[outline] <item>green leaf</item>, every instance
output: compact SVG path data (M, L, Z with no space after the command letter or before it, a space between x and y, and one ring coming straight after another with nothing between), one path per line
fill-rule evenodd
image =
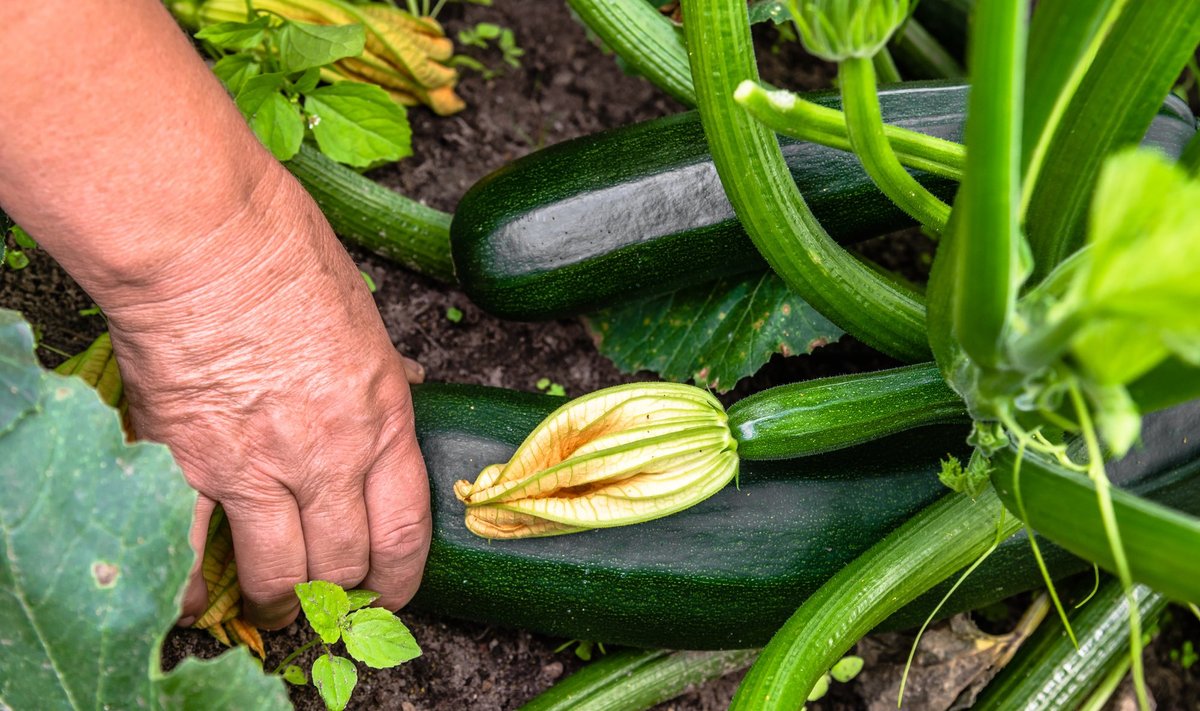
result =
M211 662L188 661L166 676L158 671L159 647L176 620L178 600L194 558L187 541L196 495L186 484L165 445L146 443L126 444L117 413L104 405L81 379L42 371L33 357L31 330L15 312L0 310L0 480L5 483L0 502L0 704L7 708L288 708L281 682L263 676L245 651L234 651Z
M307 93L315 89L320 79L320 68L314 67L307 70L298 78L293 82L293 86L296 91L300 93Z
M302 686L307 685L308 677L304 670L299 665L291 664L286 667L282 675L283 678L287 683L298 686Z
M239 94L248 80L260 74L263 66L251 55L245 54L234 54L222 58L215 63L212 68L213 72L222 82L230 93L235 96Z
M349 616L350 625L344 632L344 641L348 652L355 659L373 668L380 669L393 667L420 656L421 649L406 626L390 611L379 608L367 608L356 611Z
M308 93L305 98L305 108L313 134L322 152L335 160L349 165L363 167L380 160L394 161L411 155L411 133L405 109L394 101L378 86L352 82L344 82L323 87Z
M13 225L9 230L17 246L23 249L37 249L37 243L27 232L17 225Z
M38 390L41 378L37 360L34 354L35 345L32 330L17 312L0 309L0 434L7 432L19 418L34 409L38 402Z
M195 34L196 38L204 40L221 49L236 52L250 49L259 45L262 41L269 23L269 18L265 15L256 17L252 22L221 22L205 27Z
M366 607L380 597L380 594L369 590L358 589L347 591L351 611Z
M357 670L350 660L327 653L318 658L314 663L312 669L312 679L329 711L343 711L357 682Z
M304 135L304 122L300 115L299 108L280 93L273 93L268 96L249 120L249 124L263 144L270 150L277 160L284 161L291 159L298 151Z
M203 660L194 657L186 659L158 684L157 708L168 710L239 711L246 709L261 709L265 711L281 711L293 709L280 678L262 673L261 664L246 647L235 647L215 659ZM112 708L129 708L123 704Z
M23 269L29 265L29 258L22 250L7 250L3 257L9 268L15 271Z
M330 582L318 580L295 585L295 592L300 601L302 609L309 623L326 644L332 644L341 637L341 619L352 609L348 594L339 586Z
M838 339L843 332L792 292L771 271L726 279L602 311L588 318L588 324L601 352L625 372L653 371L668 379L678 381L695 380L697 384L722 392L732 389L738 380L756 372L775 353L789 354L804 353Z
M262 74L248 78L243 83L235 98L236 103L244 118L249 121L258 110L272 95L277 94L282 87L285 79L284 74L276 72L274 73Z
M1200 260L1195 249L1200 232L1200 182L1190 180L1182 169L1157 153L1134 149L1112 157L1101 176L1091 212L1089 248L1081 269L1075 274L1074 296L1085 318L1085 325L1072 341L1073 354L1102 385L1124 385L1153 368L1171 352L1189 360L1195 357L1194 345L1200 338L1200 325L1195 318L1195 304L1200 303Z
M282 67L286 73L293 73L330 64L342 58L358 56L362 53L365 45L365 29L359 24L331 26L311 24L288 20L276 33Z

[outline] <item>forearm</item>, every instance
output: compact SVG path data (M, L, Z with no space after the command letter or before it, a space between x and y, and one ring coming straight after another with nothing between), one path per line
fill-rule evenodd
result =
M0 4L0 107L0 206L36 238L105 308L119 308L126 297L144 301L142 291L153 290L155 298L172 298L210 278L221 264L252 262L278 238L272 229L246 230L244 225L271 217L259 214L268 206L297 200L285 171L262 149L221 86L157 0L81 0L69 1Z

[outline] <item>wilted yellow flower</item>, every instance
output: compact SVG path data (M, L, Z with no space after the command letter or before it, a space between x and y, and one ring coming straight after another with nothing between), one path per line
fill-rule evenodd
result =
M342 0L250 0L255 9L271 12L296 21L327 25L362 24L366 34L365 48L360 56L342 59L322 71L322 78L332 82L349 80L379 85L398 102L405 105L425 104L440 115L454 114L466 106L454 90L458 77L457 71L446 64L454 53L453 44L435 18L416 16L387 3L356 4ZM196 9L195 18L202 25L225 21L245 21L247 0L206 0Z
M593 528L626 525L662 517L699 503L724 487L738 472L736 445L721 404L708 392L692 386L667 383L639 383L604 389L572 401L555 411L526 438L508 463L486 466L474 483L463 480L455 484L455 495L467 505L466 526L475 534L489 538L518 538L564 534Z

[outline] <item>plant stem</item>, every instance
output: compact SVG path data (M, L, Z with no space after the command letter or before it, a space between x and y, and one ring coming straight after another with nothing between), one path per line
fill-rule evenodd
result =
M891 54L886 46L885 46L870 59L874 70L878 77L878 81L885 83L898 83L903 80Z
M279 675L286 667L291 662L310 649L321 643L320 637L314 637L313 639L295 650L290 654L273 670L272 675Z
M955 331L964 351L975 363L986 368L1000 364L1003 339L1013 312L1018 290L1020 231L1018 209L1020 194L1021 105L1023 93L1026 20L1029 0L978 0L972 26L985 29L972 33L970 61L973 88L969 97L966 136L968 170L956 203L962 214L955 219L957 263L953 312Z
M739 711L793 711L801 706L814 684L854 643L892 613L956 571L978 559L997 539L1004 540L1021 526L1017 517L1002 515L1003 508L993 489L989 488L975 500L961 494L949 494L922 511L836 574L799 608L772 639L739 688L730 708Z
M965 70L961 65L914 17L910 17L899 35L893 39L892 48L907 68L911 66L916 67L918 76L932 78L960 79L966 76Z
M450 215L417 203L327 158L306 143L295 156L284 164L300 181L320 206L336 233L344 238L420 273L447 283L455 283L449 243Z
M944 229L950 213L950 207L940 200L917 182L902 166L885 135L882 115L877 92L875 69L870 59L852 57L839 63L839 75L847 130L851 145L868 173L881 191L906 212L921 223L940 233Z
M815 219L791 178L774 134L739 107L733 99L736 87L744 80L758 80L746 7L743 0L684 0L685 30L700 113L718 174L735 211L756 247L787 285L833 322L871 346L900 359L911 361L928 359L924 302L918 293L883 276L836 244Z
M650 3L640 0L568 0L568 4L586 26L623 60L652 83L682 103L692 106L697 102L686 48L673 24Z
M852 150L844 112L803 99L787 90L769 90L757 83L745 80L735 91L735 100L753 116L769 128L779 134L848 151ZM955 180L962 180L966 154L965 149L961 144L901 127L884 123L883 133L900 162L904 165Z

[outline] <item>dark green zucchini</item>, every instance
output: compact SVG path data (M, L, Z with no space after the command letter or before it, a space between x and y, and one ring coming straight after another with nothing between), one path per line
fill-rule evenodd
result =
M661 293L721 276L765 269L765 264L738 223L711 162L698 113L688 112L568 141L530 154L483 178L459 202L451 227L451 248L458 280L474 302L495 315L523 321L573 314L610 305L614 299ZM822 224L837 239L847 244L914 224L876 189L852 153L782 137L780 143L794 179ZM886 121L947 139L959 140L964 119L966 87L958 84L921 83L883 89L879 96ZM921 182L945 200L952 198L956 185L950 180L920 173ZM841 106L836 91L805 95L823 106Z
M741 399L728 408L729 425L738 443L738 454L742 459L766 460L802 457L871 441L887 435L927 425L970 421L962 398L947 386L936 363L926 363L869 373L816 379L771 388Z
M579 314L626 300L649 296L735 274L764 269L765 264L736 219L711 162L698 114L689 112L572 140L530 154L480 180L461 200L451 224L451 249L457 279L474 302L497 316L519 320L534 320ZM852 153L782 137L779 141L793 177L820 222L834 238L846 244L892 231L914 223L875 188ZM967 90L962 84L934 83L897 84L879 91L884 118L891 123L955 141L961 137ZM1182 101L1170 96L1152 124L1144 143L1178 156L1195 131L1195 119ZM919 180L941 198L951 199L956 186L952 181L916 171ZM807 96L822 105L839 106L836 93L814 93Z
M924 428L838 452L782 462L743 462L739 488L731 486L690 510L643 524L558 537L488 542L469 533L463 525L463 509L451 490L455 479L474 479L483 466L506 460L529 431L562 402L559 398L472 386L428 385L414 387L417 432L431 479L434 535L423 584L413 605L435 613L530 629L551 635L638 646L683 649L731 649L761 646L818 585L890 531L946 492L937 480L938 462L948 451L961 455L965 432L956 426ZM1147 428L1146 454L1114 469L1119 480L1149 495L1165 492L1175 504L1200 510L1200 406L1155 416L1177 418L1179 428L1191 428L1192 437L1158 437L1163 428ZM1013 538L991 557L1004 565L985 565L967 582L946 613L980 605L1041 584L1026 542ZM1087 566L1081 560L1050 551L1055 573L1073 572ZM896 624L919 622L937 600L905 609Z

